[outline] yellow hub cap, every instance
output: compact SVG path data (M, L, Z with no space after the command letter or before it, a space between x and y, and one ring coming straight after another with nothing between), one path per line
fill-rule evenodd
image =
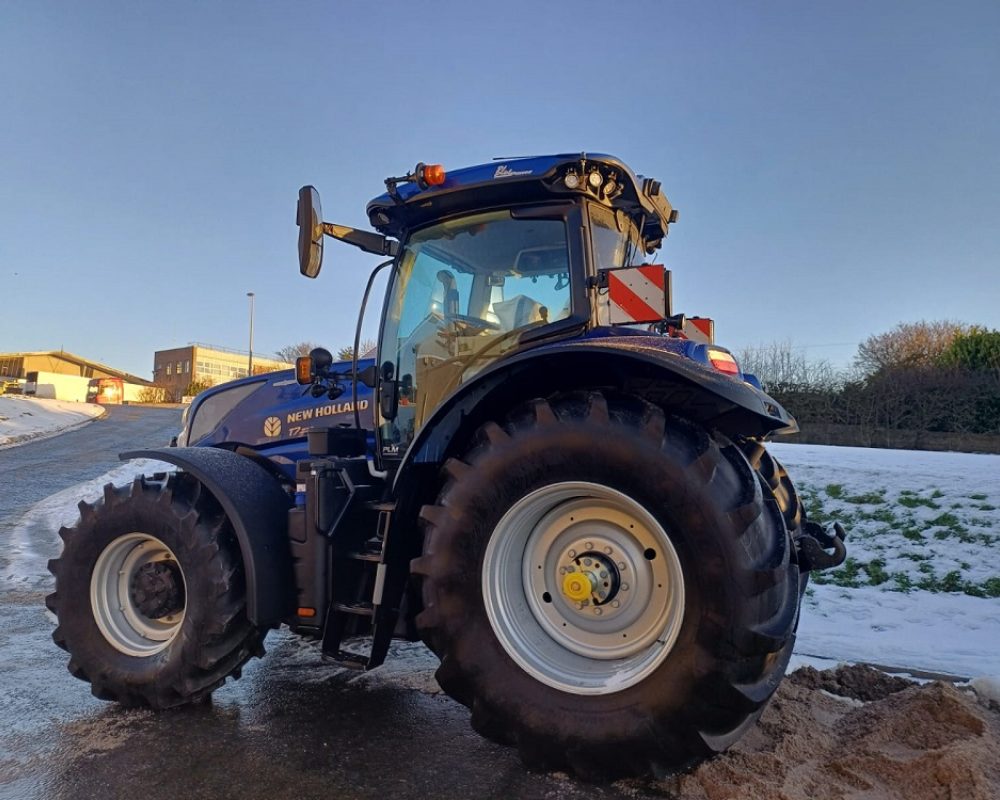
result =
M581 602L590 598L596 586L597 582L596 577L591 572L572 572L565 575L563 580L562 589L565 596L576 602Z

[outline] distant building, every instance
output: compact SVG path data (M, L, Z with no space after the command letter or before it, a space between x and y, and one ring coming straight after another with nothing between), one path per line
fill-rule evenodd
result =
M144 385L151 385L148 380L62 350L56 351L47 351L0 353L0 377L15 379L28 379L29 373L43 372L94 378L106 377L120 378L128 382Z
M138 397L137 391L153 386L150 381L65 351L44 351L0 353L0 385L16 379L15 391L38 397L81 402L88 399L89 383L95 379L113 379L121 385L129 387L133 397ZM9 386L5 386L5 391L13 391Z
M215 385L248 376L249 352L195 342L183 347L161 350L154 353L153 382L166 390L169 399L178 401L186 394L191 383ZM270 372L293 368L293 364L253 354L253 374Z

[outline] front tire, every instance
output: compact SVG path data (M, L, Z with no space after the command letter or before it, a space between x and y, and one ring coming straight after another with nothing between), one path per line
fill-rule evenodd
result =
M443 690L472 709L472 727L495 740L516 744L528 766L567 770L590 780L663 771L692 763L728 747L751 726L784 675L799 609L798 575L780 508L736 446L639 399L591 392L538 400L500 425L488 422L470 453L445 465L449 478L436 505L423 508L426 532L423 555L412 563L413 572L421 577L424 609L416 620L422 636L442 660L437 676Z
M90 683L94 696L129 706L167 708L205 699L231 675L238 677L241 667L252 655L262 655L264 632L247 621L243 569L232 527L219 506L192 476L180 473L157 482L140 476L129 486L106 485L103 498L94 504L80 502L81 518L75 526L59 530L65 545L60 558L48 562L57 588L45 601L59 622L52 636L56 644L71 654L67 669L76 677Z

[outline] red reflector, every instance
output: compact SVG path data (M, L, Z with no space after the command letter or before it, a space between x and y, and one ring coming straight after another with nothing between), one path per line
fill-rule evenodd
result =
M440 185L445 181L446 174L442 165L438 164L425 165L423 169L423 179L425 183L431 186Z
M709 350L709 357L710 362L714 368L728 375L736 375L740 372L738 366L733 356L723 351L713 350Z
M297 616L301 618L310 618L316 616L316 609L309 607L301 607L297 609Z

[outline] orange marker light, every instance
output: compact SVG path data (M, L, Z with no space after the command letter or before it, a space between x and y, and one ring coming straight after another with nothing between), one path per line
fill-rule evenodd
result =
M423 169L423 179L426 184L430 186L440 185L444 183L446 176L446 172L441 164L432 164L430 165L425 165Z
M309 607L299 607L297 610L297 616L301 618L311 618L316 616L316 609Z
M296 358L296 365L295 370L297 383L301 385L306 385L312 383L312 358L309 356L301 356Z

